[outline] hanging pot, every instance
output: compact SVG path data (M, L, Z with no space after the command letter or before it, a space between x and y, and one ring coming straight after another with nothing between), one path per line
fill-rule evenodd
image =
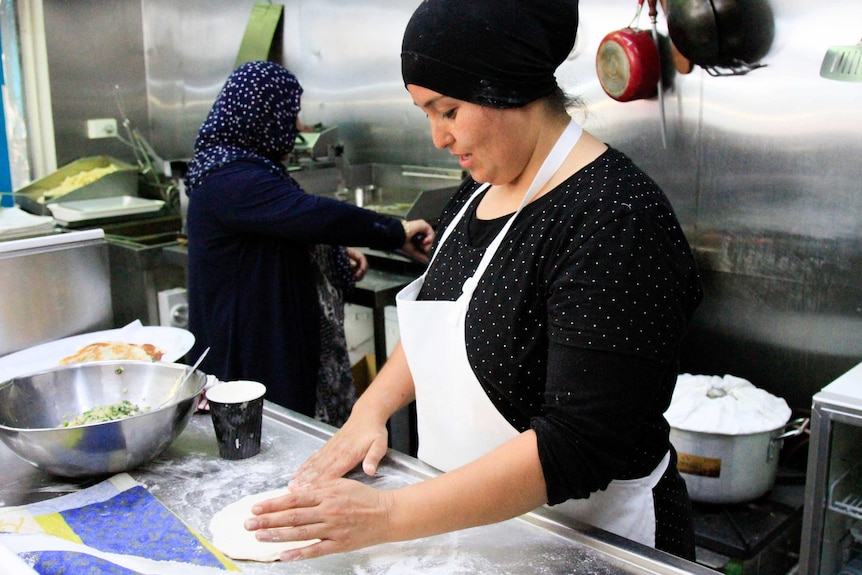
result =
M608 33L600 43L596 57L597 74L603 90L613 99L624 102L652 97L656 94L658 82L660 78L660 62L658 50L649 31L629 27Z
M720 68L727 68L732 73L743 73L760 66L759 61L767 54L774 37L774 17L767 0L666 0L668 31L674 46L690 61L721 76Z

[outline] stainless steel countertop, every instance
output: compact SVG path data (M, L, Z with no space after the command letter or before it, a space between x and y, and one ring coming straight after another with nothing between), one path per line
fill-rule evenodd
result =
M387 575L398 573L450 575L461 573L525 574L670 574L715 575L715 571L592 528L559 520L551 511L541 510L509 521L408 542L384 544L357 551L296 563L261 563L237 561L243 573ZM196 413L187 427L169 449L149 465L128 472L190 526L209 538L209 521L216 511L245 495L285 486L290 472L324 443L334 428L266 402L261 453L246 460L230 461L219 458L210 416ZM0 506L16 506L52 498L87 487L102 479L68 481L45 474L16 457L7 447L0 443ZM375 478L369 478L358 471L349 476L380 488L396 488L436 474L434 468L391 450Z

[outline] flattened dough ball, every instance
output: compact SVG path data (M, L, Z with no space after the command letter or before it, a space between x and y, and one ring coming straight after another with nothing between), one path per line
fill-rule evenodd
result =
M220 551L232 559L270 562L279 560L280 552L307 546L320 541L316 540L284 542L262 542L257 540L253 531L246 530L243 525L245 520L253 516L251 509L258 502L284 495L290 492L286 487L244 497L226 506L212 517L209 527L213 537L212 543Z

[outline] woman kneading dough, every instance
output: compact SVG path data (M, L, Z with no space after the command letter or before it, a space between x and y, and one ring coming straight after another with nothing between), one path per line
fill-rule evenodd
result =
M401 74L415 106L428 117L433 145L452 154L470 174L444 211L428 270L397 296L401 341L368 390L358 399L346 424L295 472L288 494L255 504L245 526L261 541L320 540L311 545L281 553L281 560L310 558L386 542L417 538L510 519L546 504L572 517L630 539L690 559L694 556L690 504L663 417L675 385L679 342L702 293L695 262L673 210L661 189L625 155L582 130L567 114L572 102L557 85L555 72L573 48L579 19L576 0L425 0L412 15L403 38ZM378 490L342 476L358 464L373 475L387 448L387 419L415 399L418 410L419 458L445 472L429 480L395 490Z

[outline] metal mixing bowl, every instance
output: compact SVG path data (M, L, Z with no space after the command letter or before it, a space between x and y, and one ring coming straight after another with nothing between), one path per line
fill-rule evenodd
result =
M149 462L165 450L187 425L206 382L206 374L196 370L181 386L177 385L192 368L179 364L143 361L105 361L65 366L11 379L0 384L0 439L21 458L51 474L67 477L80 477L121 472ZM145 413L123 419L71 427L57 427L94 407L115 404L127 400L141 408Z

